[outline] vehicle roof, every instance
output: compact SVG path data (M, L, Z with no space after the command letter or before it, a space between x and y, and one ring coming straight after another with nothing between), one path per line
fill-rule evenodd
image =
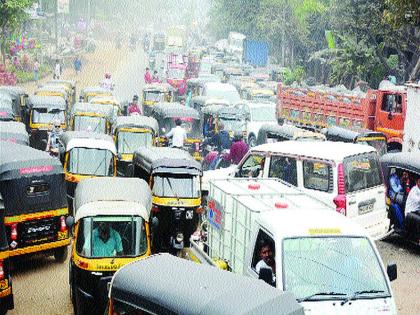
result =
M334 211L314 211L311 209L303 209L299 210L293 209L283 209L281 210L275 210L262 213L256 220L260 224L274 234L274 237L278 239L290 237L309 236L329 236L336 235L359 236L368 237L368 234L364 228L352 220ZM296 220L297 217L304 218L304 220Z
M143 93L145 91L151 90L152 91L159 91L164 92L173 90L172 86L170 84L166 83L150 83L152 84L148 84L144 85L143 89Z
M43 108L54 109L65 110L66 108L66 103L64 99L62 97L58 96L44 96L34 95L29 97L27 104L28 107L33 108Z
M380 159L384 173L388 174L388 170L384 168L396 167L397 168L403 168L420 175L420 151L414 152L404 152L390 153L383 155Z
M84 102L78 102L74 104L72 108L71 115L75 115L77 113L93 113L102 114L106 116L113 116L114 114L112 106L108 107L99 104Z
M15 142L19 144L24 144L28 145L29 143L29 136L26 130L25 124L21 122L11 121L3 121L1 122L0 123L0 140L6 141L10 141Z
M99 96L94 96L93 98L89 100L89 103L95 104L119 104L118 100L112 95L97 95Z
M132 305L159 307L164 313L189 315L198 314L205 315L209 314L216 315L227 314L231 315L276 314L303 314L303 307L299 305L291 293L282 291L270 286L264 282L259 280L218 269L208 265L200 264L164 253L155 255L127 264L116 272L112 280L109 295L113 299L122 301Z
M76 86L76 81L74 80L69 80L57 79L53 79L55 80L51 80L46 83L49 84L62 84L74 87Z
M210 106L214 104L229 106L230 104L228 100L221 98L214 97L210 96L204 96L200 95L202 96L196 96L192 98L192 101L195 102L202 102L204 106Z
M351 140L356 140L356 137L361 136L376 135L386 137L383 133L366 129L350 129L337 126L333 126L322 129L322 133L326 135L327 137L329 136L333 136L345 138Z
M280 153L303 156L313 157L321 159L336 161L341 161L346 157L363 153L376 152L375 148L367 145L350 143L326 141L305 141L303 146L301 141L290 140L288 141L273 143L268 143L257 146L251 149L251 151Z
M265 107L270 106L270 107L274 107L277 105L273 102L262 100L247 100L238 103L239 106L243 104L244 106L245 104L247 105L251 108Z
M67 96L67 92L65 88L63 86L54 84L47 84L39 87L38 88L35 92L34 94L37 95L37 93L42 92L54 92L63 94L66 96Z
M35 149L25 145L16 144L4 141L0 141L0 180L8 180L32 175L39 176L40 173L47 174L63 174L63 169L59 160L50 156L47 152Z
M203 114L217 114L222 108L226 107L225 105L217 104L210 104L212 105L203 106L201 110Z
M91 87L87 87L81 90L81 93L80 93L82 96L89 93L97 93L101 94L112 95L112 92L106 89L99 86L93 86Z
M80 181L76 188L74 202L74 207L76 215L74 220L78 221L81 218L90 216L101 215L118 215L133 214L141 215L144 219L148 221L152 204L152 197L150 189L148 185L144 180L137 178L109 177L97 177L84 179ZM126 206L123 209L122 205ZM128 211L121 211L125 209Z
M3 104L1 105L6 104L8 107L10 103L11 106L13 102L13 99L9 92L4 90L0 90L0 103Z
M228 83L212 82L206 82L205 85L206 89L216 90L225 91L231 91L235 90L236 92L236 88L233 85Z
M9 92L20 95L25 95L26 93L24 89L22 87L18 86L0 86L0 90Z
M198 111L193 108L182 105L180 103L174 102L169 103L167 102L157 103L153 108L153 114L151 115L157 115L162 116L165 118L188 117L190 117L194 119L200 119L200 115L199 115Z
M231 106L227 107L227 106L223 107L219 107L221 108L218 110L219 115L230 116L241 116L246 117L246 113L241 109L237 107Z
M133 115L129 116L119 116L117 117L113 127L116 129L121 128L127 128L131 127L142 128L150 128L154 131L153 132L157 133L159 129L157 120L155 118L146 116L136 115Z
M93 148L103 149L111 151L115 155L117 154L114 142L112 137L108 135L101 133L82 131L65 131L60 138L60 139L64 146L66 151L70 151L72 149L76 147Z
M251 92L253 94L261 94L270 95L274 95L274 91L270 89L254 88L256 89L251 89L250 93Z

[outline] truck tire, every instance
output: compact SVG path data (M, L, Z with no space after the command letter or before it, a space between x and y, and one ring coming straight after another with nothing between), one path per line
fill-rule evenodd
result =
M250 147L255 147L257 143L256 138L253 134L251 134L248 139L248 143Z
M68 249L66 245L65 247L61 247L54 250L54 254L53 254L56 261L60 263L64 262L67 258L68 254Z

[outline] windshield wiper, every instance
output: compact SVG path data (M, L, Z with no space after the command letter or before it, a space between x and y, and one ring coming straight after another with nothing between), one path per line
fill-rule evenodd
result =
M170 180L168 180L170 179L166 177L165 179L166 179L168 183L172 193L174 196L172 197L178 198L178 197L173 188Z
M312 300L313 297L320 296L346 296L346 294L345 293L331 292L320 292L313 294L303 298L299 299L298 298L298 302L302 302Z
M352 300L355 300L359 295L366 294L384 293L386 291L380 290L365 290L361 291L358 291L354 292L351 296L348 296L345 300L341 302L341 305L343 305Z
M107 159L103 159L102 161L95 170L93 174L94 175L99 175L97 174L96 173L100 168L101 166L105 164L106 160Z

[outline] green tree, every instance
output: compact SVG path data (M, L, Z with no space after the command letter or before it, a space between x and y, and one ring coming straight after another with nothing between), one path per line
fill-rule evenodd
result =
M5 63L6 57L6 52L9 40L11 35L18 31L27 17L25 10L33 4L33 0L0 0L0 47L2 58L3 63Z

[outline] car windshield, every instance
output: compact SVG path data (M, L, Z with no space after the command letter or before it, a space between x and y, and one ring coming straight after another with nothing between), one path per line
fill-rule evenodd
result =
M372 290L383 291L379 293L374 293L373 296L389 296L390 294L380 263L368 239L364 237L307 237L284 239L283 244L283 255L282 268L284 272L283 279L283 290L292 292L298 300L322 292L333 292L345 294L338 296L327 295L313 296L314 300L341 298L352 295L359 291Z
M276 110L275 106L265 106L267 107L257 106L259 107L251 108L251 117L252 121L270 121L277 122L276 114Z
M69 155L68 164L67 168L70 173L86 175L105 176L112 176L114 172L113 161L113 155L111 151L103 149L87 148L77 147L70 150Z
M185 175L163 174L159 174L154 177L154 181L152 191L154 196L164 197L187 198L198 198L200 195L200 185L198 176Z
M32 117L32 122L35 123L51 123L55 121L56 120L63 122L65 121L65 116L64 111L60 110L53 110L49 111L45 108L38 108L33 110Z
M137 216L96 216L81 219L78 230L76 245L76 250L79 255L90 258L125 256L131 257L143 255L147 250L147 241L145 223L141 217Z
M147 101L161 102L164 101L164 93L157 91L148 91L144 92L144 100Z
M118 153L134 153L134 151L140 147L148 147L152 146L153 139L152 137L152 133L148 132L136 132L122 131L118 133Z
M383 184L383 180L377 153L373 152L354 156L353 157L345 158L343 163L345 174L345 180L346 192L353 192L378 186Z
M214 88L216 89L207 89L206 92L206 96L212 97L225 99L229 101L232 104L236 103L240 101L240 97L239 94L236 89L228 90Z
M104 117L92 116L75 116L74 119L74 130L77 131L90 131L100 133L106 133L106 120Z

